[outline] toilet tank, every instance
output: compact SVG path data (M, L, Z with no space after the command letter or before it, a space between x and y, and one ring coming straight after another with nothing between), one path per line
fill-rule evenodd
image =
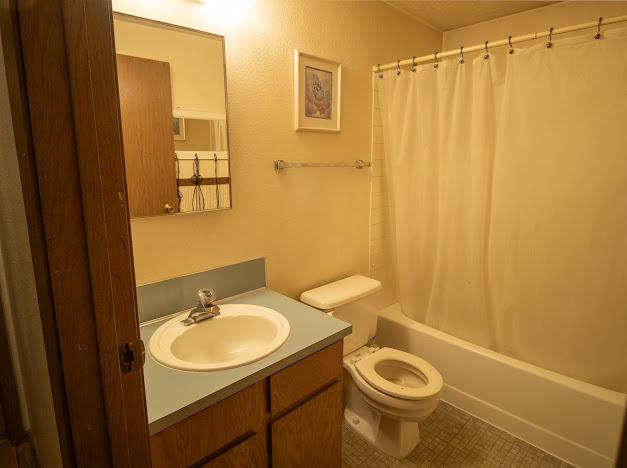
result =
M376 335L377 313L375 308L364 299L382 289L381 283L374 279L359 275L355 275L303 292L300 297L301 301L311 306L330 314L339 319L351 323L352 327L352 333L344 338L344 355L349 353L368 343L369 339Z

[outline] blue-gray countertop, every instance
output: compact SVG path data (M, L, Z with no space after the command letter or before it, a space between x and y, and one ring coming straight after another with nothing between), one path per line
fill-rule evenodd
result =
M202 372L194 372L178 370L166 367L156 362L150 355L147 346L152 335L161 324L171 318L170 316L142 324L140 328L141 337L146 345L148 355L144 368L144 375L149 427L150 435L154 434L200 411L250 385L255 383L343 338L351 332L351 325L339 320L306 305L266 288L261 288L218 302L224 304L232 303L255 304L273 309L284 315L290 324L290 335L282 346L268 356L245 366L222 370Z

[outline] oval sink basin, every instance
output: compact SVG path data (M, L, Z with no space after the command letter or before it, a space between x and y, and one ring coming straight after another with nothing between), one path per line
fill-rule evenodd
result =
M231 368L247 364L267 356L283 344L289 335L290 325L284 316L274 310L261 306L245 304L220 304L220 315L185 327L181 322L188 316L189 310L177 316L160 326L151 337L149 343L149 350L154 359L165 366L177 369L192 371L204 371Z

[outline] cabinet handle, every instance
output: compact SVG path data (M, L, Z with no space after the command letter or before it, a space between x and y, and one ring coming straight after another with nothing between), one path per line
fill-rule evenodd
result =
M164 205L164 209L166 213L173 213L174 209L169 203L167 203Z

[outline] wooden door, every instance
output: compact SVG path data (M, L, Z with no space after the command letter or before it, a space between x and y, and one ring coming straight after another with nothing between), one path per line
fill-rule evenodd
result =
M174 159L174 144L172 128L172 105L169 63L165 62L117 54L117 66L121 116L130 216L135 217L161 215L168 212L166 204L174 209L178 206L176 194L176 179Z
M148 432L142 369L138 364L128 371L121 366L121 352L126 344L139 339L139 333L118 95L111 0L74 0L38 1L0 0L0 29L7 69L10 102L39 303L64 466L112 467L150 467Z
M271 427L272 439L272 467L277 468L288 468L297 467L301 468L336 467L341 467L341 450L342 436L341 432L342 416L342 385L340 381L333 385L272 423Z

